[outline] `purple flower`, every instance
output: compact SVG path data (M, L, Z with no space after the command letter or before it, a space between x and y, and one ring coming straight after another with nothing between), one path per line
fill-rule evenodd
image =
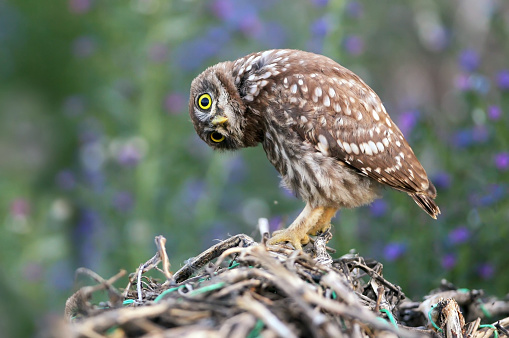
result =
M175 57L177 66L185 70L192 71L198 68L201 68L206 61L213 56L215 56L224 49L225 45L230 41L230 32L224 27L212 27L205 32L196 39L188 41L178 46L172 53ZM231 24L240 29L236 25L241 21Z
M405 243L399 242L392 242L388 244L387 244L384 249L384 256L386 260L390 261L394 261L399 258L405 253L407 249L407 245Z
M475 143L484 143L488 141L490 136L487 127L483 125L478 125L480 126L475 126L472 130L472 138Z
M103 148L99 142L92 142L84 144L80 148L80 159L82 164L85 169L92 171L99 171L102 167L106 159L106 156Z
M98 255L100 251L98 245L100 245L100 240L104 238L102 231L104 224L99 214L95 210L89 209L80 209L77 215L77 223L75 226L73 234L73 244L79 255L79 264L93 268L95 266L101 261Z
M484 206L488 206L492 205L496 203L505 197L507 188L503 185L495 184L493 184L488 187L488 192L482 196L477 198L477 201L478 205Z
M479 93L484 95L487 94L490 88L490 81L484 76L476 74L472 74L469 78L471 89Z
M319 54L323 53L324 39L322 38L317 37L313 38L313 37L307 41L306 48L308 51L313 52Z
M450 231L448 236L451 243L456 244L460 244L466 242L470 237L470 233L469 229L463 226L460 226Z
M480 265L477 270L481 278L487 280L492 278L494 274L495 270L494 266L492 264L488 263L483 263L485 264Z
M93 189L98 192L102 192L105 187L106 178L105 177L104 173L100 170L94 170L88 169L83 171L84 182L90 186Z
M30 282L38 282L40 281L44 274L44 270L40 263L32 262L28 262L23 268L23 277Z
M457 88L461 91L467 91L471 89L470 81L469 80L469 76L466 74L459 74L456 78L455 80L455 84Z
M270 219L269 220L269 228L270 232L284 228L284 222L283 217L279 216L275 216Z
M257 14L255 13L250 13L246 15L238 25L241 32L243 32L246 36L251 37L255 37L259 35L262 30L263 25L260 20Z
M177 114L183 112L186 106L187 101L188 101L186 96L181 93L175 92L166 96L164 103L164 108L165 106L166 111L172 114Z
M473 142L472 134L471 130L467 129L463 129L463 130L456 131L453 135L452 139L452 143L455 147L460 148L465 148L470 146Z
M410 112L405 112L400 115L398 120L398 125L400 129L403 133L405 135L410 135L417 123L419 118L419 112L417 111L408 111Z
M186 205L194 206L207 191L206 183L202 180L192 179L185 182L181 192L182 198L185 201Z
M121 146L117 154L117 159L118 163L125 166L130 167L136 166L142 158L143 154L141 150L135 144L131 143L127 143Z
M349 1L346 5L345 10L346 14L351 17L354 18L360 18L363 14L363 7L361 3L357 1Z
M497 154L496 154L494 159L495 165L499 170L503 170L504 171L509 170L509 152L501 152Z
M444 50L448 46L450 39L450 35L448 31L445 27L438 23L430 23L430 24L422 35L425 44L428 49L435 51L439 51Z
M161 63L165 61L167 59L168 55L168 48L165 44L161 43L154 43L150 48L149 53L149 57L153 62L157 63Z
M228 165L230 174L229 175L228 179L230 183L238 183L242 181L246 178L247 173L249 172L250 168L247 167L244 160L242 156L235 156L229 161Z
M468 91L472 90L484 95L489 91L490 87L490 81L484 76L477 74L459 74L456 78L456 86L459 90L464 91Z
M388 207L387 203L383 200L381 199L377 199L379 200L375 200L370 206L370 210L373 216L376 217L380 217L384 215L387 211Z
M432 181L437 188L442 189L446 189L450 187L451 185L451 178L450 174L444 171L440 171L440 172L435 173L432 178Z
M211 10L219 19L223 21L229 29L239 30L248 36L252 37L258 34L261 30L263 25L262 25L258 15L258 9L256 6L258 2L227 0L217 0L211 3ZM211 41L217 42L217 40L211 39Z
M77 38L72 42L72 54L77 57L80 58L86 58L92 56L96 49L96 42L94 38L89 36L82 36Z
M497 74L497 81L498 87L502 90L509 90L509 70L505 69L504 69Z
M74 14L83 14L87 13L90 9L92 5L92 1L90 0L69 0L68 7L70 12Z
M502 111L500 107L495 105L492 105L488 107L488 115L489 119L495 121L500 119L502 115Z
M479 55L475 50L471 49L466 49L461 52L461 53L459 57L459 64L462 69L468 72L470 72L475 71L478 67L480 62Z
M329 30L329 25L327 21L324 17L323 17L314 21L311 25L311 31L314 36L318 37L322 37L326 36Z
M489 132L485 126L477 126L471 129L464 129L454 132L451 142L455 147L460 148L466 148L471 146L477 143L477 144L484 143L489 140Z
M269 48L275 49L285 45L288 38L288 34L287 33L286 28L277 22L267 22L262 25L262 28L258 35L255 38Z
M441 264L444 269L449 270L450 270L455 267L457 263L457 259L455 255L451 254L447 254L442 257Z
M45 283L47 283L60 292L68 292L73 286L73 268L71 268L70 259L64 259L57 261L53 264L48 267L45 267L44 272L49 276ZM94 266L80 262L80 265L89 267L95 270ZM99 259L96 254L96 259ZM96 263L98 260L93 263Z
M212 4L212 11L219 19L227 21L231 19L230 18L234 17L234 5L232 1L230 0L215 0Z
M362 38L356 35L350 35L345 38L343 43L346 50L349 54L354 55L359 55L363 53L364 51L364 42Z
M113 199L113 205L117 211L122 212L126 212L132 209L132 208L134 204L134 199L131 193L130 193L126 191L122 191L116 193Z
M76 179L73 173L69 170L62 170L57 174L56 178L56 182L59 188L63 190L69 190L73 189L76 185Z
M71 116L78 116L83 114L86 108L85 102L84 98L80 95L71 95L66 98L63 103L63 110L66 115Z
M10 205L10 211L13 217L18 218L23 218L27 217L30 212L30 206L27 200L22 198L18 198L14 200L13 200Z
M311 4L312 2L313 6L318 7L324 7L328 5L329 1L330 0L311 0Z

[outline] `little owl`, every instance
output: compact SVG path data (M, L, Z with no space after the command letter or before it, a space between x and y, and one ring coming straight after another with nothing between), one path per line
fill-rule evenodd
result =
M223 62L208 68L191 83L189 108L192 121L198 135L213 149L230 150L254 146L261 143L269 160L281 175L282 184L306 202L304 210L288 228L274 233L268 244L290 242L296 249L309 242L309 235L315 235L329 228L331 219L339 208L352 208L370 203L377 198L381 186L388 186L406 193L434 219L441 212L435 202L436 190L400 130L391 119L377 94L355 74L327 57L303 51L283 49L254 53L232 62Z

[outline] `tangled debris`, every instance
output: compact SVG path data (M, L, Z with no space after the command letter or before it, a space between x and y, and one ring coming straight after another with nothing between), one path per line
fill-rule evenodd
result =
M399 286L392 284L383 277L381 263L351 253L333 260L326 245L331 233L324 233L302 252L281 246L268 246L242 234L234 236L209 248L172 275L164 245L166 240L161 236L156 237L157 254L130 275L129 282L123 294L111 285L125 274L125 270L106 281L87 269L79 269L78 273L89 275L99 284L82 288L67 300L65 316L72 322L58 333L66 337L311 337L464 337L488 337L508 335L509 316L509 300L486 299L481 291L459 289L445 282L422 302L413 302L407 299ZM98 290L106 290L109 296L107 304L93 305L90 301L91 295ZM142 274L151 269L159 269L167 278L163 284ZM491 325L480 325L481 321L493 321L498 318L504 318Z

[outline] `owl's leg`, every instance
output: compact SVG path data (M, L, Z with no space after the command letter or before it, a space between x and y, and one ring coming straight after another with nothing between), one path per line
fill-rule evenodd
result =
M272 245L284 242L289 242L297 249L301 249L303 244L307 244L309 241L309 234L315 235L319 232L324 231L330 227L330 219L334 216L336 209L324 207L316 207L314 208L307 204L304 209L294 222L286 229L275 231L267 244Z
M331 226L331 220L335 215L338 209L334 208L326 207L324 207L320 218L315 225L308 233L309 234L314 236L324 232L330 228Z

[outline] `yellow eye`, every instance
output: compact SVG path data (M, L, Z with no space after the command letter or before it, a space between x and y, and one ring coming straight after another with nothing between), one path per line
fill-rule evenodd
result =
M212 100L210 95L208 94L202 94L198 99L198 104L201 109L206 110L210 108L212 103Z
M210 135L210 138L213 142L218 143L222 142L225 138L221 133L216 132L212 132Z

